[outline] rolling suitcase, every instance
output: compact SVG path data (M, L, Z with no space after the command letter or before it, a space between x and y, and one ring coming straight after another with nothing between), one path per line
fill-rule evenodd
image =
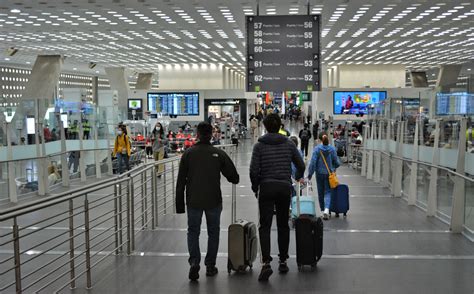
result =
M236 220L236 186L232 185L232 222L228 229L228 262L227 267L229 275L232 270L240 272L246 271L247 267L252 268L254 262L256 258L258 246L257 227L255 223L245 220Z
M331 190L331 196L330 211L336 213L337 216L339 213L343 213L344 216L347 216L347 213L349 209L349 190L348 186L343 184L339 184L336 188Z
M311 215L300 214L300 201L299 193L297 193L297 202L296 204L298 217L295 220L296 246L296 255L298 270L301 271L305 265L310 265L313 271L322 255L323 247L323 222L321 218Z

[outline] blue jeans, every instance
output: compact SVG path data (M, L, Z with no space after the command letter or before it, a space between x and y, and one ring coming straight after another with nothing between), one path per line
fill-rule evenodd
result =
M327 174L316 174L316 179L318 194L319 201L320 207L323 212L325 208L329 209L330 208L331 196L331 190L329 184L329 175Z
M125 164L127 171L130 170L129 162L129 158L128 154L124 154L118 153L116 154L118 166L118 173L121 174L123 173L123 164Z
M199 245L199 239L201 227L202 215L205 214L208 234L208 239L207 254L205 258L205 266L214 266L216 263L216 259L219 245L220 229L220 217L222 210L222 203L218 207L210 209L198 209L187 206L188 228L187 238L188 246L188 250L190 255L189 260L189 265L200 265L201 253Z

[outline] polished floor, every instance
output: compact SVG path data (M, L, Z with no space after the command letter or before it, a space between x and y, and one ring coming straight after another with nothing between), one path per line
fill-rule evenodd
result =
M277 293L474 293L474 244L461 235L451 234L446 224L435 218L427 218L421 209L414 207L409 207L404 199L391 197L388 189L365 179L352 169L344 165L337 171L341 182L350 186L350 211L347 218L333 218L325 222L324 254L315 271L297 272L294 231L291 231L289 273L283 276L276 272L277 262L273 263L274 273L268 283L258 283L257 278L260 267L258 260L253 269L245 274L227 274L226 267L227 257L227 228L230 222L231 200L231 185L223 179L222 184L224 207L221 220L221 238L218 261L219 274L211 278L205 277L205 267L201 268L199 283L189 283L188 275L186 232L186 215L166 214L159 219L159 226L156 230L142 231L136 238L136 248L131 256L119 255L109 257L92 271L92 289L85 289L84 279L80 279L74 290L64 289L63 293ZM248 173L252 147L251 140L247 140L240 146L236 164L242 180L237 187L237 217L257 221L257 202L250 188ZM272 232L272 255L277 256L276 227ZM201 240L201 249L205 252L207 239L204 219ZM59 248L55 255L64 252L64 248ZM45 230L43 235L54 234Z
M245 274L227 274L226 267L227 239L227 227L230 222L230 198L231 186L223 180L224 208L222 216L221 239L218 262L220 272L216 277L208 278L202 268L199 283L190 283L187 278L186 215L168 215L160 220L160 229L145 232L138 237L136 250L132 257L114 257L95 271L93 289L87 290L76 289L73 293L262 293L452 293L474 293L474 244L460 235L451 234L445 224L434 218L427 218L422 211L414 207L408 207L404 200L391 197L387 189L365 179L347 167L342 167L338 172L341 182L350 185L351 209L347 218L333 218L325 223L324 255L315 272L298 272L296 268L294 232L291 233L289 273L285 275L274 274L268 283L261 284L257 280L259 264L252 271ZM237 189L237 217L257 221L256 200L250 190L248 174L251 144L248 140L240 149L237 165L242 180ZM272 253L277 256L276 230L272 234ZM206 240L205 221L201 237L201 249L206 250ZM278 264L273 263L274 270Z

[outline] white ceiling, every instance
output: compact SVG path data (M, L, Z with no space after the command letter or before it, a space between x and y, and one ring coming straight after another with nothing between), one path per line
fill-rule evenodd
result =
M25 64L33 63L37 54L62 54L66 56L66 66L79 71L103 73L103 66L124 66L136 72L157 72L164 64L220 63L230 66L241 72L245 73L245 14L251 15L256 13L256 1L234 0L22 0L1 0L0 5L0 63ZM322 46L323 62L328 65L345 64L403 64L418 69L428 68L444 64L474 61L474 2L470 0L441 0L437 1L419 0L311 0L311 13L323 15ZM274 14L305 14L307 10L306 1L262 0L260 4L260 15ZM8 59L4 50L10 47L18 48L20 52ZM100 66L90 71L87 66L89 62L96 62Z

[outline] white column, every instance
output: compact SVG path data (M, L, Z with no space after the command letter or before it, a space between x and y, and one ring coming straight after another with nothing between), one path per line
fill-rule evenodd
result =
M390 186L389 183L390 183L390 179L389 175L391 166L391 161L389 157L387 156L384 161L383 168L383 184L386 186ZM385 145L383 149L384 150L389 154L392 152L390 152L390 148L391 136L390 138L391 130L391 121L387 120L386 136ZM390 187L393 191L392 187Z
M83 140L83 128L82 121L79 121L79 133L80 153L79 164L80 176L81 182L86 182L87 178L86 177L86 173L85 158L86 151L84 151Z
M367 155L368 141L369 136L368 135L369 127L366 125L365 124L363 131L363 144L362 157L361 172L361 176L366 176L367 174Z
M462 233L463 229L465 208L465 179L457 176L454 179L453 199L452 206L451 222L450 227L452 232L457 233ZM466 136L467 122L466 117L460 120L459 140L458 149L457 165L456 172L461 174L465 174L465 166L466 144Z
M393 188L393 193L394 197L401 197L402 183L403 175L402 177L403 167L403 161L398 159L396 161L395 168L394 183L392 184ZM400 121L402 122L398 122L397 148L397 150L396 155L399 157L403 157L403 153L402 150L403 146L404 126L404 122Z
M11 142L11 127L9 123L6 123L5 129L7 138L7 160L9 160L8 164L7 162L8 180L9 198L11 203L17 203L18 199L17 194L17 190L15 178L15 166L16 162L10 161L13 160L13 152Z
M62 175L61 173L62 179L62 186L65 187L69 187L70 183L70 172L67 160L67 150L65 132L64 125L62 121L60 119L60 127L61 147L61 165Z
M370 133L371 139L371 146L369 147L370 149L368 152L368 164L367 175L367 179L372 180L373 178L374 152L373 150L375 145L375 139L376 123L374 122L372 122L371 131L371 135Z
M383 120L379 121L378 133L378 137L376 141L377 143L377 151L374 155L375 157L375 162L374 181L376 183L380 183L381 179L381 151L383 150L381 147L382 140Z
M435 166L431 168L430 177L429 190L427 200L427 216L435 216L437 211L437 190L438 170ZM432 159L432 164L438 167L439 163L439 155L440 151L439 150L440 128L440 121L437 119L435 127L435 134L433 150Z
M413 161L411 165L410 184L408 194L408 205L414 205L416 204L417 194L417 178L418 164L414 161L418 161L419 156L418 151L419 147L419 128L420 122L417 118L416 122L412 154L412 159L414 162Z

